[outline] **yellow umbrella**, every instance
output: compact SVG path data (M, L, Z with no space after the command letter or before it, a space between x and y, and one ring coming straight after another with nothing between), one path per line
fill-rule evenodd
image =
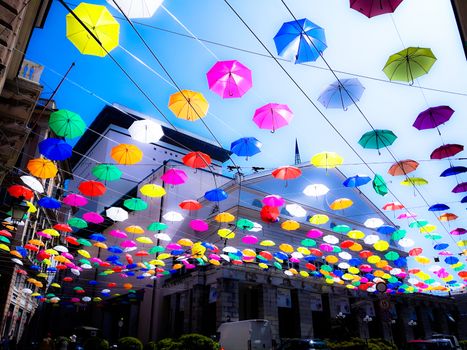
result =
M422 233L429 233L434 232L437 228L437 226L436 225L428 224L424 226L419 228L419 232Z
M400 183L401 185L410 186L415 186L424 185L428 184L428 181L422 178L418 177L408 177Z
M80 249L76 251L78 252L78 253L84 257L88 259L91 257L91 256L88 251L81 249Z
M104 249L107 249L108 247L105 243L101 242L95 242L93 245L93 246Z
M51 284L51 286L57 288L61 288L61 286L57 283L55 282Z
M323 214L314 214L309 220L310 223L317 225L319 225L327 223L329 221L329 217L327 215Z
M308 248L304 247L298 247L297 250L297 252L299 252L303 254L304 255L310 255L311 253L311 252Z
M228 229L224 228L225 229L219 229L218 231L218 235L222 238L228 239L232 239L235 238L235 233L232 231Z
M153 242L151 238L144 236L142 237L137 237L136 240L137 241L144 244L153 244Z
M373 246L375 250L380 251L385 251L389 248L389 244L388 242L383 240L378 240Z
M121 144L112 148L111 152L111 156L118 164L129 165L136 164L142 160L143 154L141 150L137 146L129 144Z
M48 234L53 237L59 237L60 235L58 231L54 229L49 229L51 228L42 230L42 232Z
M284 252L289 254L293 252L294 250L293 246L290 246L292 245L285 243L281 243L283 244L279 245L279 249L283 251Z
M26 204L28 208L27 212L29 213L33 213L37 212L37 209L32 202L28 201L26 201Z
M181 245L181 246L185 246L189 247L193 246L194 243L189 239L187 238L183 238L181 239L180 239L177 243Z
M46 245L41 241L37 239L32 239L28 241L28 243L33 245L42 247Z
M59 255L58 251L54 249L48 249L44 251L49 254L54 256Z
M311 164L315 166L315 167L328 169L331 168L335 168L335 167L343 164L343 159L341 156L334 152L322 152L317 154L316 154L312 157L311 162Z
M144 229L140 226L136 225L132 225L125 228L125 231L134 234L142 234L144 233Z
M369 263L374 264L379 263L377 262L381 261L381 257L377 255L373 255L369 257L368 256L367 260Z
M352 230L347 233L347 235L348 237L354 239L362 239L366 236L365 235L362 231L358 230Z
M105 6L84 3L80 3L73 11L75 14L94 35L98 38L104 49L99 44L89 33L77 19L71 13L66 16L66 36L77 48L83 54L93 55L103 57L109 52L119 45L119 24L106 8Z
M207 113L209 106L208 102L201 93L189 90L182 90L181 92L177 92L171 95L169 101L168 108L174 113L176 117L190 121L195 121L199 119L204 117Z
M290 231L297 230L299 227L300 229L300 224L296 221L292 220L286 220L281 224L281 228L285 230Z
M427 257L421 256L416 256L415 255L414 260L421 264L428 264L432 261Z
M214 219L218 222L223 223L228 223L233 221L234 219L235 221L235 216L227 212L223 212L218 214L217 214Z
M161 186L153 184L146 184L140 188L140 192L144 195L148 197L156 198L164 196L166 193L165 189Z
M173 256L172 255L167 253L161 253L158 257L159 260L164 260L169 258Z
M263 246L275 246L275 242L274 242L271 240L264 240L260 242L260 245Z
M3 244L0 244L0 249L3 250L8 251L9 253L10 249L7 245Z
M40 158L30 160L27 164L27 168L31 174L42 179L46 179L55 177L58 171L57 167L55 166L53 162L47 159Z
M343 210L353 205L353 201L347 198L339 198L334 201L329 205L332 210Z

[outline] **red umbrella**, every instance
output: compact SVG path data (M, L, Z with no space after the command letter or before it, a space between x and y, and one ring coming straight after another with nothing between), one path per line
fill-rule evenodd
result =
M39 247L36 246L32 244L27 243L29 244L25 244L24 247L26 249L32 251L37 252L39 251Z
M7 238L12 238L12 234L9 232L5 230L0 230L0 236L9 237Z
M421 248L414 248L410 250L409 253L410 256L416 256L420 255L423 251L423 249Z
M18 198L22 197L27 200L31 200L33 198L33 194L32 190L24 186L20 185L12 185L7 190L9 194L13 197Z
M276 169L272 172L272 176L277 179L286 180L298 178L302 173L302 171L298 168L294 166L283 166Z
M198 210L202 208L202 204L195 200L185 200L179 203L179 207L182 209L191 211L194 210Z
M85 181L80 183L78 190L84 195L92 197L96 197L104 195L106 191L106 188L104 184L100 182L92 180L88 180L90 181Z
M59 231L66 232L72 232L73 230L69 225L65 224L57 224L53 226L53 228Z
M80 244L75 237L69 236L65 238L67 242L73 245L79 246Z
M459 144L446 144L435 149L431 154L430 158L433 159L443 159L449 157L451 157L459 153L464 150L464 146Z
M392 165L388 171L389 175L395 176L406 175L414 171L418 168L419 164L419 163L414 160L413 160L407 159L409 160L404 160L397 162Z
M396 9L402 2L404 0L350 0L350 7L363 14L369 18L380 15L389 13L393 13Z
M383 210L388 210L392 211L399 210L404 208L404 205L398 202L389 202L391 203L387 203L383 206Z
M269 206L264 206L261 210L260 215L262 220L265 222L269 223L276 222L279 216L279 210L277 207Z
M198 168L204 168L208 167L211 163L211 157L208 155L202 152L190 152L183 157L182 160L185 165L195 169Z
M467 192L467 182L463 182L455 186L452 190L453 193L458 193Z

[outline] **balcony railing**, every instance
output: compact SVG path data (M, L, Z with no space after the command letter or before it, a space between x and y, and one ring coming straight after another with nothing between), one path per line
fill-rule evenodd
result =
M24 59L20 70L18 76L19 77L32 82L39 84L40 82L40 78L44 68L42 65L33 62L26 59Z

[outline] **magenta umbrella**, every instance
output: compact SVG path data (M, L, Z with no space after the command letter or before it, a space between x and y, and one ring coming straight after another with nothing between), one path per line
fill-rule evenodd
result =
M289 107L284 104L270 103L261 107L256 110L254 115L253 120L259 128L264 129L270 130L274 132L278 129L287 125L290 123L293 117L293 113Z
M370 18L376 16L388 13L393 13L396 9L402 2L404 0L350 0L350 7L355 10L361 13Z
M324 252L332 252L333 250L333 246L329 244L325 243L319 246L319 249Z
M466 229L462 228L457 228L451 231L450 232L451 235L454 235L459 236L465 234L467 231Z
M251 70L236 60L229 60L227 61L219 61L208 71L207 76L209 88L214 92L223 98L238 98L244 95L252 86L252 77Z
M166 247L167 250L178 250L182 249L182 246L180 244L176 243L169 243Z
M318 238L323 236L323 232L321 230L315 229L310 229L312 230L308 231L306 236L310 238Z
M122 231L118 230L114 230L110 231L109 235L110 235L117 238L126 238L128 237L126 233Z
M419 130L421 130L437 128L439 134L441 135L440 130L439 132L438 126L447 122L451 117L454 113L454 111L451 107L447 106L438 106L436 107L431 107L420 113L413 124L413 126Z
M50 239L53 237L49 234L45 233L41 231L38 231L36 234L41 237L48 239Z
M208 225L205 221L199 219L195 219L190 222L190 227L194 230L199 232L203 232L208 230L209 226Z
M79 207L87 205L88 201L88 199L81 195L77 194L68 194L67 196L63 198L62 202L67 205L75 207Z
M104 222L104 218L99 214L96 212L88 212L84 214L83 214L82 218L86 221L90 223L97 224Z
M161 178L164 182L173 185L179 185L185 183L188 179L188 178L186 174L183 170L179 169L170 169L164 173Z
M455 186L452 190L453 193L458 193L467 192L467 182L463 182Z
M397 219L409 219L416 218L417 216L417 214L413 213L409 213L409 212L407 213L403 213L398 216L397 215Z
M252 235L247 235L241 238L242 242L246 244L257 244L259 240L256 236Z
M125 240L120 243L120 246L123 248L130 248L137 247L137 243L135 241L131 240Z
M281 197L278 195L269 195L265 197L264 197L262 201L264 205L275 207L283 206L285 204L285 200Z

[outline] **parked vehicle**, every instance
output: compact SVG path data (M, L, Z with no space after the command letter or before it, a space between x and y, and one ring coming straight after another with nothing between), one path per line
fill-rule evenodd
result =
M224 323L220 325L218 331L220 333L219 342L222 350L272 350L274 345L272 337L271 327L269 321L260 319L254 319L252 320L248 320Z
M431 339L449 339L453 345L456 350L462 350L462 348L456 336L452 335L444 334L433 334Z
M331 350L328 346L325 341L320 340L316 339L285 339L279 347L278 350Z
M417 340L413 340L408 342L404 350L457 350L457 348L452 344L450 339L443 339L439 339Z

